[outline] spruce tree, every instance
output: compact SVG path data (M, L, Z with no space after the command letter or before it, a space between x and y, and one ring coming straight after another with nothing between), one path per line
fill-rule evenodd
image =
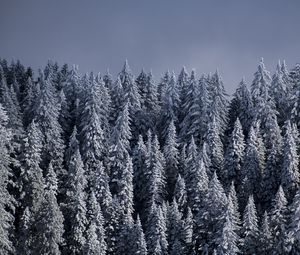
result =
M178 160L179 156L177 139L176 132L176 128L174 124L174 121L171 121L168 130L166 137L165 143L163 149L164 156L166 161L166 170L165 168L168 187L168 191L170 195L173 194L175 184L178 174Z
M224 162L224 169L222 172L222 180L227 187L229 186L232 181L237 179L237 178L240 174L244 158L244 152L245 148L244 137L242 127L240 122L238 118L234 124L234 128L230 138L229 144L226 150Z
M291 199L295 193L298 188L299 184L298 159L298 154L297 149L290 122L288 121L285 126L285 130L283 150L284 155L283 156L283 161L281 175L281 184L283 188L288 195L288 199Z
M44 193L44 197L36 216L35 223L37 230L33 243L33 253L38 254L50 254L57 255L61 254L61 247L64 242L63 236L64 230L64 226L63 224L64 220L63 215L61 211L57 202L56 197L58 186L57 178L53 168L51 162L50 162L46 179L46 185Z
M106 253L105 231L104 228L104 221L101 210L100 206L93 191L92 191L89 198L87 214L88 218L88 224L86 241L84 251L85 254L89 254L94 255L98 254L101 255L105 255Z
M259 236L258 223L256 208L254 202L253 196L251 195L250 194L248 201L248 202L243 215L242 237L243 238L242 249L241 249L243 254L256 254L258 251L258 240Z
M287 215L287 200L286 200L284 192L281 186L280 186L273 202L272 211L271 209L270 218L270 227L273 238L273 245L272 249L273 253L285 253L286 249L285 236L286 231Z
M14 209L14 201L13 197L8 190L9 180L11 176L11 171L9 167L10 159L7 147L10 141L10 131L11 130L7 129L8 118L5 111L3 109L0 103L0 159L1 157L0 166L0 211L2 216L0 218L0 253L4 255L14 253L15 249L12 238L14 217L12 213Z

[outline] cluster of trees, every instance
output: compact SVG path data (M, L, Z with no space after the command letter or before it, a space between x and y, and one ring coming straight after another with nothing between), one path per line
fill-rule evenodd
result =
M249 90L243 79L230 100L225 91L222 80L218 72L197 77L194 70L189 73L184 67L178 76L167 71L159 82L155 82L152 73L142 72L135 78L126 62L122 70L114 80L109 73L80 75L76 66L70 69L68 65L59 66L49 61L44 69L34 74L31 68L26 68L19 62L8 63L2 58L0 65L0 254L92 254L148 255L221 254L300 254L300 178L299 174L300 124L300 64L289 71L284 63L279 63L272 78L261 60Z

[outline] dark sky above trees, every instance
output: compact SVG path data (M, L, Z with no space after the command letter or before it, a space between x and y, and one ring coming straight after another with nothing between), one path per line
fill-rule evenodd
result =
M244 1L236 0L220 1L214 0L168 1L154 0L150 1L132 0L121 1L113 0L108 1L98 0L81 1L77 0L51 1L27 0L0 0L0 57L20 59L24 63L36 68L44 66L48 59L56 60L60 63L78 64L82 73L91 70L104 72L108 67L114 75L121 69L123 62L127 57L134 73L138 74L142 66L147 70L152 69L157 81L167 68L174 69L178 74L183 64L190 70L194 67L198 74L212 72L218 67L222 76L227 90L232 92L244 74L249 85L252 80L257 64L263 55L268 70L275 70L274 64L279 59L285 59L289 68L299 61L300 43L299 25L300 21L300 1L296 0L281 1L277 0L263 0Z

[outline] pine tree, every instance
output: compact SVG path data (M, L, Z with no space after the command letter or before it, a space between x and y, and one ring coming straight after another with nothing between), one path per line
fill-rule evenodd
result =
M250 195L248 201L247 205L245 209L243 217L242 236L243 240L242 249L242 253L245 254L257 254L259 233L258 226L258 222L255 204L254 205L254 200L252 195Z

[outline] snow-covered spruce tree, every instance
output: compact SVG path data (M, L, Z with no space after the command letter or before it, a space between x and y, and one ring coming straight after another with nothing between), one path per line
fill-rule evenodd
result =
M44 79L43 75L41 73L39 79L40 79L41 89L40 95L34 107L34 120L38 128L42 134L42 157L41 166L45 171L51 159L55 171L58 177L59 185L59 191L62 185L61 181L62 181L66 174L66 170L62 167L63 159L64 155L63 154L65 148L64 143L62 136L63 131L58 121L59 115L59 107L58 100L54 85L50 78L50 73L48 79Z
M189 79L189 75L187 71L185 66L183 66L178 76L177 81L177 85L180 97L180 102L179 106L180 110L179 115L179 122L181 122L187 114L186 108L183 106L186 105L189 100L187 96L187 95L189 92L189 83L190 83ZM193 70L192 72L194 72ZM191 75L192 77L192 74Z
M262 174L264 167L264 149L261 137L260 138L259 128L257 127L251 126L248 139L246 146L244 159L244 163L242 167L241 173L238 184L239 184L238 188L240 195L241 209L245 208L247 201L248 197L253 193L257 197L259 196L261 187L261 182Z
M146 159L146 179L147 181L144 187L143 195L144 194L146 195L145 200L146 202L145 207L149 209L153 202L158 203L156 204L161 205L165 199L166 195L166 190L165 163L165 159L162 152L161 152L157 136L155 135L150 144L147 145L148 149ZM151 139L151 136L147 139Z
M147 247L145 237L141 223L139 216L138 215L134 225L132 229L131 237L131 241L130 254L134 254L147 255Z
M241 250L243 254L248 255L257 254L258 250L258 242L259 236L258 221L256 209L254 202L254 199L252 195L250 195L248 201L247 205L244 212L243 216L242 235L243 241L242 245Z
M111 180L110 181L110 185L111 191L113 195L118 194L120 191L119 183L122 182L122 177L126 167L124 163L129 155L128 155L130 148L130 143L129 141L131 137L130 120L129 114L128 103L123 107L124 108L120 114L112 131L110 138L110 144L108 152L108 157L107 162Z
M179 109L178 109L180 101L178 88L176 85L176 78L174 72L171 76L170 80L166 87L166 89L164 95L161 100L162 101L161 114L161 118L159 124L159 132L161 137L161 141L164 142L165 139L167 134L170 123L173 119L175 126L177 126L178 120L178 115Z
M273 99L275 103L276 109L278 111L279 115L279 123L283 124L286 120L287 116L287 112L289 111L289 95L288 88L289 84L286 84L287 80L283 77L284 73L282 72L280 62L279 62L275 73L272 78L272 82L271 84L272 88L270 92Z
M199 157L196 146L192 137L191 141L188 148L188 156L186 166L184 179L185 179L186 186L188 197L187 195L188 201L188 205L194 213L197 213L202 206L205 197L208 189L208 180L207 171L204 163L201 157L199 160Z
M198 83L196 79L194 69L186 84L187 88L184 93L184 98L182 94L181 105L181 117L182 119L180 125L180 142L186 142L190 141L192 135L194 138L198 142L200 138L200 125L196 125L201 121L201 106L199 100L200 100L199 87Z
M260 229L259 236L259 246L258 250L259 254L265 255L269 255L271 252L272 243L273 243L272 239L272 235L269 224L269 217L267 212L265 211L264 215L263 215Z
M207 132L205 138L205 142L207 143L208 149L208 153L211 163L211 172L217 171L216 172L220 175L222 175L224 163L224 151L223 144L221 138L221 128L219 124L219 123L215 117L214 116L209 124Z
M165 167L167 183L168 184L167 189L169 196L169 197L173 194L174 188L178 174L178 164L179 164L178 160L179 156L178 145L177 141L176 128L174 124L174 123L173 119L170 123L166 137L165 142L163 149L163 151L166 163L166 169Z
M139 130L139 121L141 112L141 108L140 95L132 73L128 64L127 59L122 70L119 74L119 76L122 86L124 90L124 103L128 103L128 110L132 119L131 129L132 129L133 134L136 134L136 138L140 131Z
M31 247L32 241L33 241L31 232L32 224L32 216L28 207L27 206L24 210L22 215L20 219L20 223L18 233L18 237L17 250L20 254L29 255L32 253Z
M166 220L163 214L162 208L154 203L153 203L150 210L148 217L146 231L146 238L148 250L148 254L151 255L167 255L168 253L168 246L166 229Z
M1 83L0 86L1 91L0 92L0 102L5 109L8 117L7 127L11 129L12 133L11 142L11 150L13 154L12 155L20 153L20 145L24 135L23 121L23 117L19 103L17 99L17 95L12 85L9 86L6 81L6 79L0 68Z
M134 211L133 204L133 170L132 161L131 157L127 154L125 159L123 163L124 165L123 169L121 173L120 178L118 181L118 189L116 194L119 199L120 205L126 215L127 214L132 215L133 211Z
M68 163L68 176L66 185L67 187L66 198L64 207L65 221L65 237L66 241L65 252L73 254L81 254L84 250L84 248L86 241L85 233L87 224L87 218L86 197L85 190L87 182L86 180L83 163L81 159L79 148L77 147L72 154Z
M237 194L235 189L235 185L234 182L232 182L229 191L228 196L228 200L230 199L232 203L232 220L238 234L240 233L241 223L241 215L240 215L238 199Z
M255 114L255 119L259 119L263 118L262 112L266 103L266 100L268 100L269 94L268 92L270 88L271 84L271 78L270 74L266 69L262 58L260 64L259 62L258 70L256 71L254 75L254 79L251 85L251 93L253 100L253 110Z
M0 159L1 157L0 166L0 211L1 215L0 220L0 253L5 255L14 253L15 249L12 238L14 217L13 215L14 205L14 199L8 191L9 180L11 176L11 171L9 167L10 159L7 147L8 147L10 140L10 130L7 128L8 118L5 111L3 109L0 103Z
M286 240L288 245L287 250L291 254L300 254L300 227L299 229L300 223L300 189L298 189L297 192L294 197L293 200L292 204L290 206L290 213L289 222L287 230L287 240Z
M139 92L141 96L140 100L141 104L141 111L139 115L138 128L139 134L144 134L150 129L155 130L156 122L158 117L157 115L159 112L159 104L157 94L157 87L154 81L152 72L146 74L143 69L139 76L137 77L136 82Z
M31 211L32 214L36 213L38 209L43 198L43 194L44 188L45 183L42 170L39 165L41 161L41 148L42 150L41 137L42 135L33 120L32 123L28 126L27 130L27 134L23 141L23 149L22 147L23 155L21 161L21 171L18 183L20 190L20 200L22 208L26 208Z
M109 212L108 208L112 202L112 195L110 191L109 182L110 179L104 167L102 162L100 161L97 166L92 186L93 187L89 187L92 188L94 192L98 202L100 203L100 207L101 207L104 218L107 219Z
M101 208L99 204L93 191L90 194L87 207L88 208L87 212L88 224L86 237L86 241L84 250L84 254L97 255L105 255L106 253L105 231L104 228L104 220L102 215Z
M246 83L244 79L242 79L237 88L230 103L228 113L229 120L228 123L229 128L228 133L234 128L234 123L238 117L240 121L243 128L244 135L245 134L247 134L252 122L254 112L252 111L253 107L252 97L251 96L250 92L247 87Z
M272 250L273 253L283 254L285 253L287 248L286 245L285 235L286 231L287 217L287 200L286 200L284 192L281 186L280 186L274 200L273 201L273 205L270 214L270 227L273 238L272 239L273 243Z
M238 118L234 124L234 128L230 138L228 147L226 149L224 163L224 168L222 172L221 173L222 181L225 185L226 187L230 187L229 186L234 179L235 181L240 174L244 158L244 154L245 146L244 137L242 127L240 122Z
M168 206L167 211L166 223L167 229L167 239L169 247L169 252L171 252L172 248L176 242L181 242L183 238L182 233L183 235L184 223L182 220L182 215L178 209L178 205L175 199L174 199L171 205Z
M263 138L266 151L265 156L266 154L265 162L265 166L264 170L262 174L262 192L261 197L262 201L266 208L270 207L271 199L270 194L274 194L278 188L280 181L281 170L282 160L282 144L283 146L282 140L281 131L277 121L276 113L268 107L269 108L268 113L266 117L265 126L263 132Z
M228 200L225 217L225 222L223 228L221 237L219 243L220 241L219 246L218 248L219 252L223 252L223 254L233 254L231 255L238 254L240 251L238 245L239 237L236 231L237 231L238 227L236 224L236 218L234 204L230 197L229 196Z
M132 163L133 161L133 173L134 195L134 199L135 211L140 212L143 206L144 202L144 195L142 191L145 184L147 182L145 174L146 172L146 152L147 154L146 147L142 135L139 135L139 138L137 143L133 150Z
M81 149L83 161L87 167L88 175L88 180L91 181L93 177L94 171L95 161L103 160L105 154L107 149L107 144L105 144L105 139L101 117L100 116L101 106L100 104L101 100L94 76L93 77L92 73L90 78L85 77L84 80L86 88L86 94L84 98L83 97L84 102L82 102L81 122L80 131Z
M167 85L170 81L171 74L170 74L169 70L166 72L165 72L161 79L161 80L158 85L157 88L158 96L158 100L160 104L161 106L162 104L162 98L164 98L164 96L166 89Z
M216 248L221 236L221 232L224 222L224 217L226 209L227 198L215 172L214 172L213 176L209 183L208 189L205 198L202 202L195 216L194 221L193 241L197 252L201 252L205 254L205 251L211 249Z
M111 107L111 99L108 88L106 87L102 77L101 78L100 72L96 77L96 88L99 95L100 100L99 105L100 103L99 110L99 114L101 123L101 127L104 133L105 141L106 145L109 138L110 132L111 125L110 127Z
M121 231L125 216L122 208L121 207L117 197L113 197L111 202L108 206L107 211L107 216L105 222L105 229L106 239L105 239L107 246L107 250L106 254L111 255L119 254L117 252L118 247L118 243L120 236Z
M146 94L146 93L147 75L143 68L142 70L138 76L137 77L135 81L137 87L140 95L140 102L143 109L144 107L144 103L147 97Z
M291 85L293 89L299 84L300 80L300 63L298 63L290 70L289 75L291 81Z
M183 179L179 173L175 186L174 191L174 198L175 198L178 205L179 210L182 214L183 213L186 211L187 207L187 196L186 185L184 179L184 177Z
M298 168L299 164L298 159L299 158L295 141L292 130L291 125L289 121L287 121L285 126L285 130L283 150L283 161L281 175L281 184L287 195L288 201L292 198L299 186L299 175Z
M124 93L124 89L122 85L120 77L118 77L112 86L110 90L111 100L112 115L110 119L111 124L114 125L119 115L123 108L123 106L125 102Z
M214 75L211 78L210 96L211 100L211 105L208 110L209 114L209 118L210 122L212 122L214 118L219 128L219 132L223 135L223 134L226 129L227 124L228 120L228 113L227 115L228 103L227 94L226 94L222 80L217 70Z
M64 218L62 213L57 202L56 197L58 186L57 178L52 166L52 162L50 162L46 179L46 185L44 193L44 197L40 207L37 213L35 225L36 225L36 234L34 237L33 246L32 248L33 254L40 254L47 255L45 254L57 255L61 254L61 247L64 242L63 236L64 230Z

